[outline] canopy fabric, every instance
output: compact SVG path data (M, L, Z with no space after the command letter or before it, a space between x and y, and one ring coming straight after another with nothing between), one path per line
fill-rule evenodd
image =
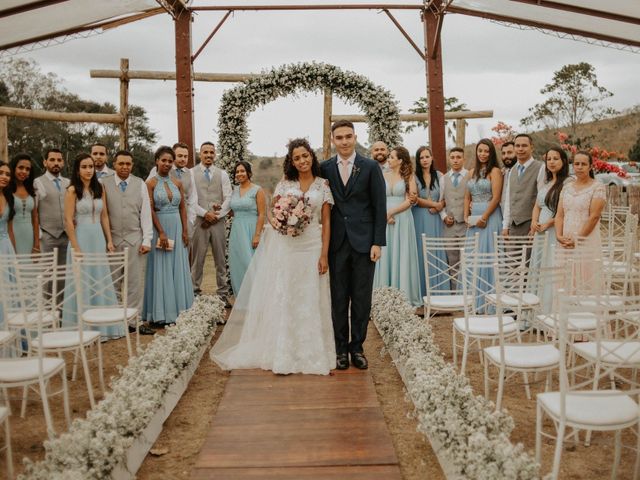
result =
M476 0L454 0L447 6L447 11L475 16L542 29L558 31L573 35L640 48L640 0Z
M104 22L121 18L129 15L142 13L160 7L156 0L3 0L0 4L0 51L31 43L101 27Z

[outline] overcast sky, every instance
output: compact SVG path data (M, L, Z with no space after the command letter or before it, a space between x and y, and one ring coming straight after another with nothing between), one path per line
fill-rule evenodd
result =
M492 134L490 128L500 119L518 128L529 107L542 100L539 90L551 80L554 71L566 64L587 61L595 66L601 84L614 93L609 105L621 110L639 104L640 55L558 38L533 31L522 31L485 20L457 15L446 15L442 37L445 95L457 97L472 110L494 110L494 119L469 120L467 143ZM424 63L384 13L373 11L316 11L312 12L237 12L231 16L196 61L194 67L197 72L255 73L287 63L315 60L333 64L366 76L395 94L402 112L406 112L417 98L425 95ZM89 78L89 69L118 69L120 57L130 58L130 69L175 70L173 22L167 14L154 17L87 38L18 55L34 58L44 71L54 72L62 78L67 89L88 99L118 103L118 80ZM250 115L250 150L257 155L283 155L288 138L307 136L314 146L322 146L322 96L311 94L300 98L281 99ZM133 80L130 87L130 102L144 107L149 115L151 126L159 135L159 143L170 144L177 140L175 82ZM217 139L217 113L222 92L233 84L195 83L195 115L196 143ZM223 12L199 12L193 26L193 51L197 49L222 16ZM397 11L393 13L420 46L424 42L418 11ZM404 136L404 144L412 151L426 142L426 132L416 130ZM361 113L354 107L334 100L334 114ZM363 144L367 139L366 125L360 124L356 130Z

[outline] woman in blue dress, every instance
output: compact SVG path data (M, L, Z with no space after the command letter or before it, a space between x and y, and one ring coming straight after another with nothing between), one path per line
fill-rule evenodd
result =
M555 218L560 196L563 188L566 183L573 180L569 176L569 163L567 154L562 148L556 146L550 148L545 155L545 178L546 182L538 187L538 195L532 213L532 219L530 235L547 235L547 248L543 258L542 245L535 245L532 254L532 265L544 267L550 267L554 264L556 242ZM552 306L552 283L544 283L542 294L542 313L550 313Z
M412 210L415 225L417 249L418 253L421 295L426 296L427 286L425 276L425 268L422 245L422 234L429 238L439 238L443 236L443 223L440 213L444 207L442 184L442 174L435 169L432 153L429 147L423 146L418 148L415 158L416 177L418 181L418 196ZM428 283L428 288L433 291L450 290L446 274L431 276ZM427 259L432 264L439 261L443 264L438 271L446 269L447 261L446 253L443 249L432 253L432 258Z
M468 226L467 237L472 238L478 232L478 253L491 253L495 251L494 240L494 233L500 233L502 225L502 215L500 205L503 177L498 164L496 151L492 142L488 139L481 139L476 146L475 166L469 173L466 187L464 209L464 219ZM494 282L494 275L492 267L481 267L478 272L478 277L476 306L479 313L490 313L490 311L484 308L486 301L483 294L492 293Z
M266 212L266 200L263 188L251 182L252 173L251 164L241 160L235 167L235 181L238 185L234 189L230 202L230 208L233 212L233 221L229 238L228 259L232 289L236 297L239 293L242 282L254 252L260 241L261 234L264 224Z
M86 153L81 153L76 156L73 166L70 185L65 193L64 210L65 230L69 238L69 247L67 251L67 266L72 264L72 249L77 253L105 253L105 265L83 266L82 275L86 275L86 281L83 281L83 302L85 306L109 306L118 304L109 265L107 265L106 252L114 252L106 203L106 193L96 176L93 159ZM63 327L72 327L78 324L77 289L74 279L69 278L64 286ZM124 336L124 326L116 326L98 327L103 338L118 338Z
M12 177L10 185L10 191L13 195L15 214L12 222L13 246L17 254L40 253L39 222L36 204L36 192L33 184L35 176L31 157L27 154L17 154L10 163Z
M373 287L392 286L404 292L413 306L421 306L423 302L420 290L419 264L417 246L415 241L416 235L413 216L411 212L411 204L417 197L417 189L409 152L405 147L396 147L391 151L388 162L389 170L384 175L386 185L387 211L386 246L383 246L380 260L376 262Z
M193 302L193 287L188 258L188 237L186 207L181 182L169 175L176 157L174 152L169 146L161 146L155 153L157 175L147 181L151 205L154 235L147 265L142 318L152 324L161 325L174 323L181 312L190 308Z
M9 186L11 175L9 166L6 162L0 161L0 255L14 254L14 250L10 236L10 222L12 219L14 211L13 204L13 198L9 190ZM4 325L4 309L0 303L0 329L7 329Z

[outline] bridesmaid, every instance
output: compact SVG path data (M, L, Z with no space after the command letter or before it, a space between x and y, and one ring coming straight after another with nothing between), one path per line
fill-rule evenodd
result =
M481 139L476 146L475 167L469 172L466 188L464 204L464 219L468 226L467 237L472 238L479 232L478 247L478 253L491 253L495 251L494 242L494 233L501 233L502 215L500 205L503 177L498 164L496 151L492 142L488 139ZM477 313L491 313L484 308L486 301L483 294L490 293L494 283L494 275L491 267L480 268L478 273L480 281L477 287L479 291L476 300Z
M266 198L263 189L259 186L251 182L252 173L251 164L245 161L239 161L235 167L235 181L238 185L234 190L230 202L230 208L233 212L233 221L229 238L228 260L229 264L231 283L234 294L237 297L244 277L254 252L260 241L261 233L264 225L266 210Z
M15 213L12 224L13 238L13 246L17 254L40 253L39 223L38 212L36 206L36 195L33 183L35 176L31 157L25 153L14 156L10 164L12 177L9 190L13 194Z
M174 323L181 312L190 308L193 302L193 287L188 258L188 237L186 207L181 181L169 176L175 160L174 150L167 146L160 146L155 153L156 176L147 181L151 205L154 233L151 250L147 264L142 318L152 324L161 325Z
M410 210L411 205L417 198L417 189L409 152L406 148L399 146L392 150L388 161L389 169L384 175L386 185L387 211L386 246L382 247L382 254L380 260L375 264L374 287L391 286L397 288L406 294L411 304L417 307L422 305L422 298L420 294L420 283L418 254L415 239L415 229L413 216Z
M73 166L70 185L66 190L64 204L64 212L65 230L69 238L69 245L66 262L69 267L72 263L72 248L77 253L97 253L114 252L106 203L105 191L96 176L93 159L86 153L81 153L76 156ZM87 275L87 285L92 291L84 291L84 305L99 306L117 305L117 300L105 254L105 264L85 267L82 273ZM75 282L72 278L67 280L64 290L63 325L68 327L77 325L77 292ZM102 337L118 338L124 335L124 326L99 327Z
M0 160L0 255L15 254L11 238L10 223L14 214L13 201L13 197L9 190L9 185L11 177L10 167L7 163ZM0 329L3 328L4 314L4 310L0 302Z
M431 238L439 238L443 236L443 223L440 214L444 207L442 184L442 173L436 171L431 149L425 146L418 148L415 158L416 177L418 181L419 192L416 202L412 208L416 234L420 277L421 295L426 296L425 268L422 245L422 233ZM429 289L434 291L447 290L451 287L446 280L446 275L429 277ZM447 262L446 252L442 250L434 253L428 259L430 263L442 262L442 269L446 268Z

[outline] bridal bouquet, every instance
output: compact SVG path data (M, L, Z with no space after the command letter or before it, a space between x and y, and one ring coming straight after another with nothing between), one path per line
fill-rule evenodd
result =
M312 215L312 211L309 202L306 198L297 196L292 194L288 194L277 198L274 202L272 210L272 225L279 234L295 237L301 235L306 227L311 223Z

